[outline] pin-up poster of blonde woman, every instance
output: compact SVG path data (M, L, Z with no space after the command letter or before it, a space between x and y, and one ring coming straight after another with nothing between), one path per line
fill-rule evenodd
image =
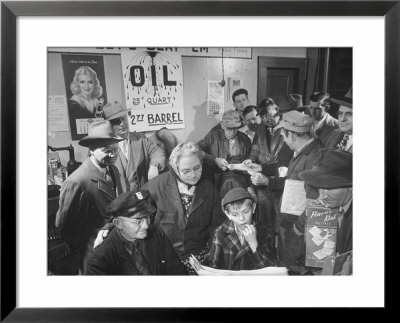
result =
M104 119L103 108L107 101L104 72L103 56L95 55L62 55L62 60L66 90L66 94L68 99L68 110L72 140L79 140L87 134L87 125L95 119Z

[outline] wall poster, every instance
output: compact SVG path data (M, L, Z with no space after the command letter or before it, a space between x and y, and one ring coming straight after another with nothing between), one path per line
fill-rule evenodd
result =
M104 119L103 107L107 102L107 98L104 71L103 56L97 55L75 55L61 54L66 91L68 102L68 110L71 133L72 140L78 140L87 135L88 124L96 119Z
M183 85L182 62L180 53L164 52L155 50L141 49L122 51L121 56L126 105L129 111L128 115L130 131L153 131L165 127L169 129L173 129L184 128Z

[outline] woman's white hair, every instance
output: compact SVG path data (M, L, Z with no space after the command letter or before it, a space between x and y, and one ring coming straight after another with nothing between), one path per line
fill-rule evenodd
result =
M186 142L184 143L178 144L172 151L170 156L169 159L169 163L174 170L177 171L177 166L181 157L186 156L190 156L192 155L198 157L201 163L202 163L204 153L202 151L199 147L198 145L193 142Z

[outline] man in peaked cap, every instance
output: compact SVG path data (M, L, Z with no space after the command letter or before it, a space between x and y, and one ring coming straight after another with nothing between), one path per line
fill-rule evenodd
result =
M293 156L290 161L287 170L286 176L276 177L270 180L270 185L276 188L280 187L284 189L286 179L296 180L300 180L299 175L300 172L311 169L317 157L322 146L318 140L311 136L310 130L313 123L312 117L294 110L282 115L282 119L279 124L275 127L275 131L279 130L285 142L293 152ZM277 225L279 232L280 241L278 248L281 262L286 266L292 265L297 259L302 249L303 239L297 236L293 230L293 225L297 220L298 216L290 214L282 213L278 210Z
M134 191L138 190L149 180L159 175L160 171L164 170L166 157L164 149L158 146L149 139L143 133L129 132L128 117L127 118L128 111L124 105L117 101L113 101L105 105L103 109L105 118L110 121L116 134L124 139L118 143L117 159L114 165L118 168L123 191Z
M220 192L222 198L227 190L236 185L244 187L250 187L250 183L247 175L238 173L229 169L229 164L237 164L241 163L248 158L251 150L251 141L248 136L239 130L243 125L241 117L238 111L233 110L229 110L223 113L221 124L222 129L215 130L208 133L205 138L198 142L199 147L204 151L204 159L205 165L211 167L215 173L215 182Z
M150 195L148 191L141 190L134 193L130 191L124 193L119 196L107 206L106 211L114 225L115 229L111 231L105 240L99 247L95 249L93 254L88 261L87 272L88 275L186 275L186 269L179 259L170 242L162 230L156 229L150 222L151 216L157 211L150 202Z
M118 195L122 192L118 171L113 164L116 159L117 143L123 139L114 134L112 127L109 121L100 120L96 121L89 125L88 131L88 135L79 141L80 145L89 148L90 155L75 172L71 174L63 184L61 190L59 204L59 209L56 216L56 226L60 231L61 235L71 248L77 250L79 255L81 273L85 273L86 262L88 257L92 252L93 241L96 237L98 229L99 231L107 221L109 217L104 210L107 205Z
M336 148L351 152L353 151L353 120L352 97L352 87L343 98L339 99L332 99L331 101L339 105L338 118L339 129L334 130L329 138L327 142L327 147L332 148Z

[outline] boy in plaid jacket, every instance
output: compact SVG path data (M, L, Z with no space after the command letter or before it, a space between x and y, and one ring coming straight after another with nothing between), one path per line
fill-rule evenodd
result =
M269 233L267 227L255 224L253 220L256 204L253 198L247 190L243 188L233 188L226 193L222 201L222 208L228 219L216 229L214 235L211 247L204 264L217 269L238 270L245 270L258 269L270 266L276 266L277 264L274 254L270 249L271 241L273 238Z

